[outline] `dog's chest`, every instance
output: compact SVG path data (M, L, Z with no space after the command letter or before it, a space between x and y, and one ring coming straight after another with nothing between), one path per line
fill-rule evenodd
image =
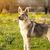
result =
M22 21L19 21L19 26L21 34L23 35L28 33L28 31L26 27L26 23L25 25Z
M23 24L25 23L19 20L19 24L20 30L24 30L26 28L26 24Z

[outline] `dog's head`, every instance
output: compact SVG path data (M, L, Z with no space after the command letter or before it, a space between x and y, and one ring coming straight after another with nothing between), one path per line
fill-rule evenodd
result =
M28 11L27 8L23 11L19 6L18 11L19 15L18 19L22 21L25 20L29 19L28 18L28 13L27 15Z

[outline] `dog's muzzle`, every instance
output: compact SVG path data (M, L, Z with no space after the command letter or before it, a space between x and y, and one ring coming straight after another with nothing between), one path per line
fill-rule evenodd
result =
M23 18L21 17L17 17L21 20L23 20Z

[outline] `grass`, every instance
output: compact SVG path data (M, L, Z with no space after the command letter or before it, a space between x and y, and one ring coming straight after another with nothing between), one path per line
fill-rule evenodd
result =
M23 50L23 44L21 35L19 31L18 23L16 21L17 17L18 19L18 14L16 13L14 14L0 14L0 50ZM43 39L43 37L39 38L33 37L35 38L31 38L30 45L31 48L29 49L34 50L50 50L50 44L45 36ZM30 19L34 18L40 18L42 16L46 16L48 19L50 16L50 15L40 14L34 14L34 15L31 13L29 13L29 15ZM39 17L37 17L37 16L38 16ZM37 20L36 19L36 21L37 21Z

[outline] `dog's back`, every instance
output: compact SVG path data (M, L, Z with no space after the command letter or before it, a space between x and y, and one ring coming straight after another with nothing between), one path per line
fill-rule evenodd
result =
M48 29L48 25L46 24L42 24L36 23L34 30L35 35L38 36L42 36L42 35L47 33Z
M46 24L35 23L35 25L34 25L34 22L31 23L29 26L31 25L31 28L30 27L28 28L28 37L30 37L32 33L32 36L36 36L37 37L37 36L39 37L42 36L42 35L47 34L47 31L48 31L48 25ZM33 29L33 30L32 30ZM32 32L33 31L33 32Z

